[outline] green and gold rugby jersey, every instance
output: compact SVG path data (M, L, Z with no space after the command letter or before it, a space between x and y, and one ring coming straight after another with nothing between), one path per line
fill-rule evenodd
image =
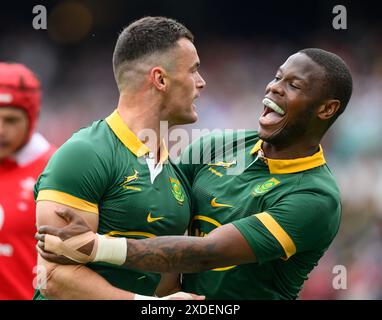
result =
M76 132L53 156L35 185L35 196L38 200L50 200L99 215L98 233L114 236L138 239L167 235L184 235L190 219L190 204L189 197L184 188L184 179L179 169L167 160L168 154L165 147L161 148L160 160L158 165L162 166L162 171L154 178L145 159L150 151L125 124L116 111L106 119L95 122L89 127ZM159 274L142 272L104 263L92 263L87 265L116 287L144 295L153 295L160 278Z
M227 134L214 134L198 139L183 153L180 167L192 184L192 220L189 227L189 234L195 236L204 236L223 224L232 223L242 234L248 242L256 257L257 263L229 266L200 273L183 275L183 291L206 295L206 299L295 299L309 273L316 265L334 238L339 228L341 211L339 189L325 161L321 145L318 152L311 156L297 159L281 160L268 159L264 157L261 149L262 143L256 132L248 132L242 134L244 139L239 139L238 131L229 140ZM199 150L206 154L211 153L211 161L200 165L191 162L191 155L199 157ZM229 175L228 170L238 166L239 150L242 146L243 172L238 175Z

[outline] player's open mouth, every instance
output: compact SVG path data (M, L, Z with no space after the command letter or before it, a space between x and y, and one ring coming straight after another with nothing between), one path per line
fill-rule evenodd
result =
M286 114L284 110L272 100L266 97L262 101L264 105L264 110L259 119L260 125L265 126L272 126L277 124L281 122Z

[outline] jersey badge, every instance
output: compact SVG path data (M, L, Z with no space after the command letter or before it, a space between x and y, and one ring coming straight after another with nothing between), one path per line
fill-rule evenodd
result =
M280 184L280 180L279 182L276 178L272 178L262 183L257 184L253 190L252 194L255 196L258 196L263 194L267 192L277 185Z
M180 184L179 180L175 179L170 177L171 189L173 195L178 202L178 203L182 205L185 199L185 196L182 190L181 184Z

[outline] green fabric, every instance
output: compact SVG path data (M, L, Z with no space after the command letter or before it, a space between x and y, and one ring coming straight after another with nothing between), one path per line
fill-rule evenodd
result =
M228 134L212 134L195 141L182 155L183 162L179 166L192 183L193 206L192 213L193 217L189 229L190 235L205 236L220 224L232 223L240 231L251 247L258 262L233 267L223 271L212 270L196 274L184 274L183 279L183 290L206 295L207 299L295 299L308 275L327 249L338 231L341 211L339 191L335 181L326 164L318 167L296 173L280 174L270 174L268 166L262 159L255 160L257 154L250 155L250 151L259 139L256 132L235 132L233 138ZM275 237L254 214L267 212L288 235L296 247L296 253L287 260L281 259L286 256L284 249ZM228 168L224 168L224 163L229 165L233 160L244 158L242 165L245 169L240 175L228 175ZM191 158L201 156L198 152L211 153L211 161L203 164L192 164ZM213 207L210 202L215 198L216 203L230 206ZM240 154L237 147L245 142L245 150Z
M137 239L153 236L174 235L183 235L186 230L190 217L190 203L182 173L170 162L164 163L162 172L156 177L152 185L150 178L150 172L144 157L137 158L117 137L108 125L106 121L100 120L74 134L53 156L38 180L35 187L35 199L41 190L53 190L60 191L95 204L99 206L99 222L98 233L105 234L112 232L117 232L115 236L124 236ZM118 288L145 295L153 295L160 279L160 274L141 272L106 264L95 263L88 266ZM124 235L117 234L118 232L129 233ZM138 172L135 178L126 179L133 176ZM152 221L148 221L149 213Z

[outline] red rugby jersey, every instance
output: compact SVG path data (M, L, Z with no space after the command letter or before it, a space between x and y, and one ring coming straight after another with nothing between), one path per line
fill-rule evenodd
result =
M33 191L34 185L39 175L43 170L50 157L54 152L56 148L51 145L39 134L35 133L27 144L15 155L13 159L6 159L0 163L0 299L31 299L34 291L33 284L33 280L36 276L33 270L37 261L37 255L35 247L36 243L34 236L36 229L35 225L36 221L35 206Z

